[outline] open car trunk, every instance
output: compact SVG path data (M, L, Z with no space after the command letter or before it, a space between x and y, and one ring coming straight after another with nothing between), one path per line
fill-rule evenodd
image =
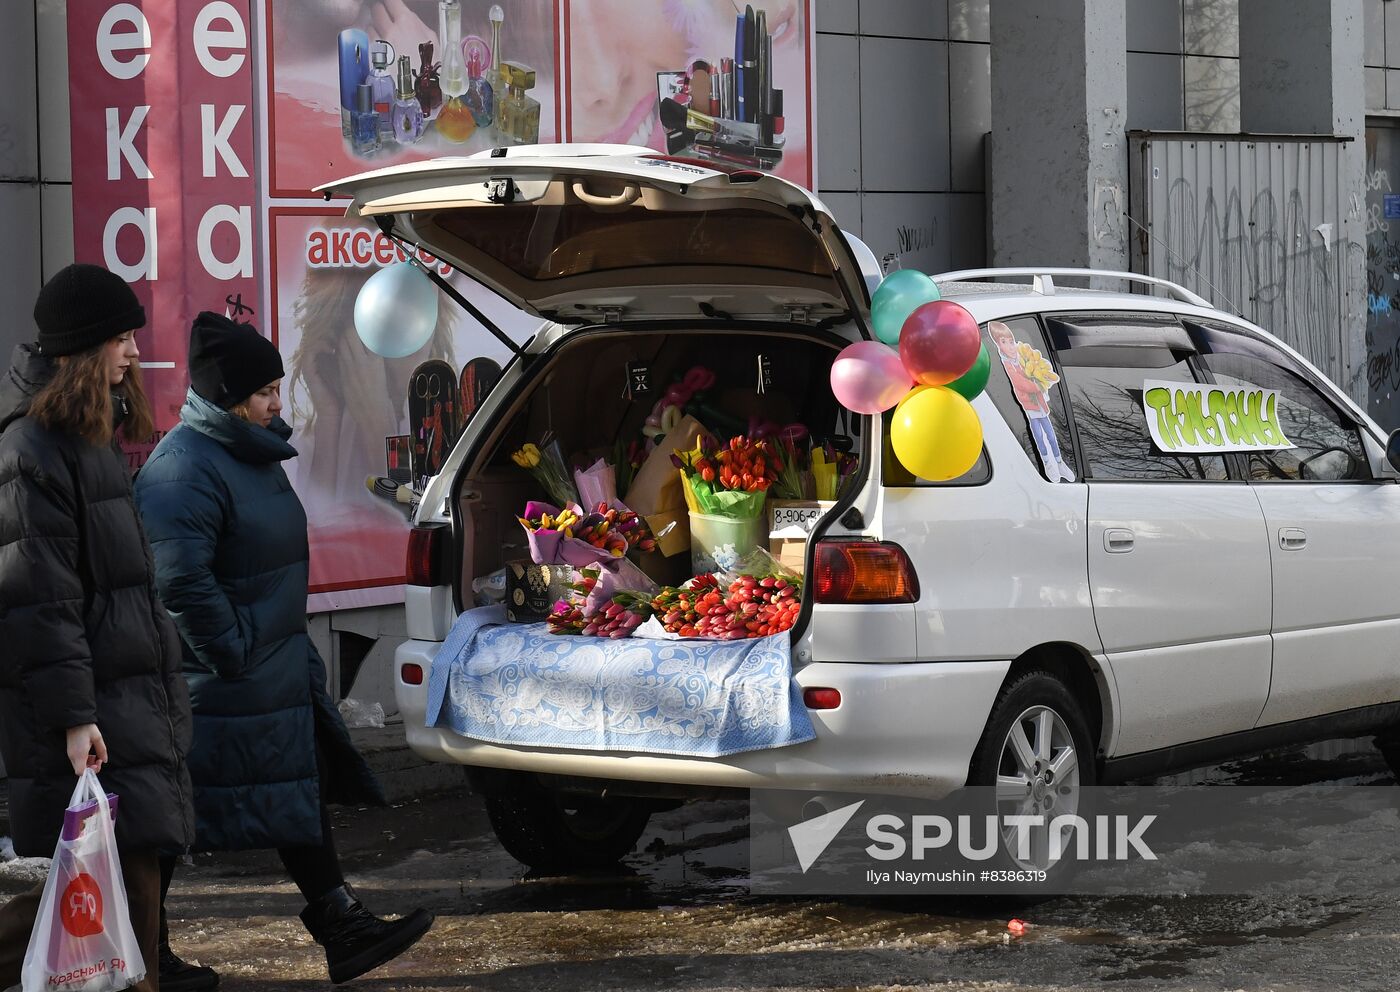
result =
M859 450L853 434L861 419L842 412L829 387L830 366L846 339L806 327L783 330L768 326L759 331L737 327L684 330L601 327L574 332L530 366L501 410L473 441L455 491L461 531L458 601L464 609L507 599L514 620L537 623L570 575L555 574L550 592L529 586L551 579L537 569L527 578L531 557L526 531L518 520L530 500L549 500L537 479L511 457L524 446L552 437L571 466L590 464L600 457L614 463L619 449L646 442L645 423L668 388L698 366L714 373L714 383L685 407L719 441L762 425L803 425L815 440L830 443L836 450ZM661 544L673 552L629 555L657 586L678 586L695 576L690 543L682 532ZM798 530L780 531L789 537L771 538L772 505L784 506L770 489L764 510L760 548L780 553L786 568L801 573L805 544ZM652 388L646 396L628 392L629 370L646 367ZM683 505L669 517L688 529L689 517ZM814 494L799 504L813 515L821 508ZM671 452L658 445L651 457L669 461ZM622 503L639 493L617 487ZM667 478L677 478L677 470L667 464ZM668 515L653 514L652 523Z

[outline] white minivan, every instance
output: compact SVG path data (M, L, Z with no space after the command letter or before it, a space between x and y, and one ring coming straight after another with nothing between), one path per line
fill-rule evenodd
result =
M1389 437L1309 362L1265 331L1168 282L1128 273L1093 273L1120 293L1066 287L1085 270L979 270L935 276L944 296L967 308L983 328L993 367L988 389L975 400L986 446L965 476L939 485L911 477L890 453L884 418L842 414L827 385L831 360L844 345L869 336L873 260L810 192L771 176L624 147L540 146L404 165L348 178L325 187L392 236L427 249L543 322L473 417L417 511L408 554L407 639L396 652L395 685L410 747L427 759L466 765L506 849L543 871L614 861L632 849L653 810L690 798L761 787L940 797L966 784L995 786L1005 802L1025 808L1043 797L1324 738L1378 733L1393 766L1400 757L1383 736L1400 718L1400 437ZM523 550L515 513L535 493L508 454L547 426L580 448L606 441L642 415L619 388L627 361L641 356L658 378L701 361L740 380L766 361L791 416L848 436L860 461L854 481L809 535L803 608L792 634L792 668L817 736L806 743L711 758L486 744L425 723L428 672L456 617L473 605L472 583ZM1144 392L1178 387L1262 389L1286 444L1202 451L1164 441Z

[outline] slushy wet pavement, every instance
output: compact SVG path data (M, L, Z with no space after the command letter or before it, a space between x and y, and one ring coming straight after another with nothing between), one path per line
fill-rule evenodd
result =
M533 878L498 846L479 803L465 788L386 809L335 811L336 837L351 880L368 906L384 915L424 905L438 915L437 925L416 948L352 986L379 990L846 989L933 986L946 989L1392 989L1400 969L1400 903L1387 891L1348 885L1348 871L1394 865L1395 834L1386 829L1336 837L1339 865L1334 884L1267 896L1070 896L1026 906L993 899L892 897L758 898L747 892L747 804L739 800L696 803L656 815L635 853L613 873ZM322 958L296 919L302 901L269 853L205 856L179 874L170 899L173 942L180 953L220 969L227 992L328 987ZM1184 781L1292 785L1339 782L1381 786L1393 780L1378 754L1364 742L1344 742L1224 765L1183 777ZM1028 924L1019 936L1007 931L1012 916Z

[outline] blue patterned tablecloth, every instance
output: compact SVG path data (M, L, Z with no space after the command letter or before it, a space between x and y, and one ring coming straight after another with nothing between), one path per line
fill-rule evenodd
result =
M712 757L800 743L816 737L792 676L788 633L742 641L617 639L551 635L544 624L506 624L504 607L484 607L461 614L431 666L426 726L443 726L469 738L503 744Z

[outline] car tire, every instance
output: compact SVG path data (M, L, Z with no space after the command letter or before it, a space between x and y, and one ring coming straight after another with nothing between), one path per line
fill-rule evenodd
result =
M993 707L969 768L969 787L999 788L996 803L999 813L1015 812L1038 813L1048 818L1070 811L1091 820L1087 789L1096 783L1095 751L1083 707L1063 681L1050 671L1034 670L1018 676L1004 688ZM1074 866L1068 858L1048 866L1046 882L1035 887L1047 894L1054 891L1054 884L1067 881ZM998 852L999 867L1015 869L1025 867L1005 846ZM1025 798L1018 802L1007 792L1025 785ZM1013 732L1019 728L1020 740L1013 740Z
M632 851L646 827L653 808L645 800L629 797L600 797L563 793L546 788L530 773L478 770L471 776L474 788L482 797L489 820L500 843L511 856L537 873L558 874L611 867Z

